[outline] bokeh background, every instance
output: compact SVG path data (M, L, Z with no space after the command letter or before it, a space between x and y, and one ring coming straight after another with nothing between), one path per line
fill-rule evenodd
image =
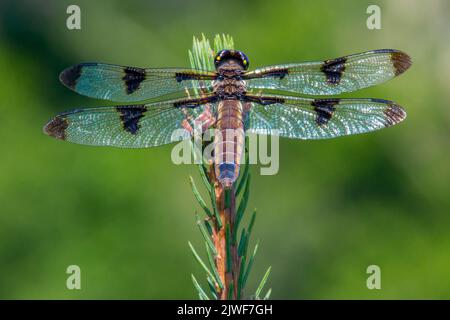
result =
M138 150L87 147L57 141L44 135L41 128L54 114L77 107L109 104L76 95L58 83L58 73L66 67L86 60L147 67L189 66L187 52L194 36L228 33L234 37L237 48L247 53L253 67L278 63L325 59L378 48L398 48L411 55L414 63L409 71L393 81L343 96L389 98L405 107L409 117L400 125L374 133L323 141L282 140L280 146L280 170L276 176L260 176L258 166L252 167L252 183L249 207L259 208L253 236L261 241L249 284L252 292L268 265L273 266L268 285L274 299L351 299L450 298L450 69L450 6L447 0L415 1L240 1L236 0L218 1L86 1L0 1L0 7L0 299L120 299L148 299L197 298L189 274L203 275L187 246L188 239L202 249L201 236L194 222L194 211L199 210L189 186L188 175L198 178L196 166L172 164L170 157L171 146ZM80 265L82 274L82 290L66 290L66 267L72 264ZM82 30L69 31L66 27L66 9L71 3L81 6ZM382 290L368 290L366 268L372 264L380 265L382 274ZM366 9L371 3L381 6L382 30L368 30Z

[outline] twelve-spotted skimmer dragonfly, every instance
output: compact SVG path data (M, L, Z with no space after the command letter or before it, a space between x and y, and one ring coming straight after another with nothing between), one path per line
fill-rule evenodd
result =
M248 71L249 61L245 53L235 50L221 50L214 58L216 72L178 68L146 69L97 63L85 63L73 66L63 71L60 76L61 83L80 94L90 97L127 103L141 101L177 92L196 91L197 96L185 95L178 99L147 103L75 110L59 114L44 126L44 132L56 138L81 144L130 148L152 147L173 142L172 131L183 128L189 133L177 140L190 138L195 122L202 121L204 128L211 127L216 128L214 139L214 162L216 175L224 187L229 188L238 177L245 131L266 135L277 134L283 137L303 139L320 139L367 132L394 125L406 118L406 112L393 101L378 99L303 98L294 96L264 93L266 88L309 95L331 95L358 90L384 82L406 71L411 64L409 56L401 51L390 49L381 49L323 61L270 66ZM231 138L226 136L226 131L232 129L237 133Z

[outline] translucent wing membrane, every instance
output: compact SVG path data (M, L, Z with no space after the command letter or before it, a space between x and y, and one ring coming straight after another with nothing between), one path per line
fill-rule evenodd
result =
M406 118L406 113L401 107L391 101L376 99L310 99L285 96L273 95L269 96L249 96L252 106L247 121L246 127L249 132L268 135L278 135L289 138L306 139L321 139L368 132L394 125Z
M202 118L205 113L215 114L216 104L213 99L206 98L184 99L147 104L92 108L86 109L79 109L59 114L44 127L45 133L56 138L80 144L99 146L110 146L126 148L142 148L162 145L190 138L191 134L189 130L194 128L194 122Z
M93 98L122 102L140 101L176 92L185 91L186 89L199 88L211 89L211 82L215 77L215 73L191 69L179 69L175 68L161 69L144 69L132 67L124 67L115 65L95 63L85 63L70 67L63 71L60 76L60 80L64 85L78 93Z
M75 110L58 115L44 127L45 133L56 138L81 144L133 148L153 147L189 138L193 129L201 122L203 130L214 122L218 102L222 99L219 92L213 93L212 82L222 80L225 75L218 76L216 72L174 68L166 69L145 69L95 63L85 63L68 68L61 73L60 80L65 85L78 93L94 98L124 102L141 101L178 92L193 91L204 96L151 103ZM372 131L396 124L406 117L404 110L392 101L377 99L314 99L277 95L267 95L257 91L261 89L271 89L315 95L329 95L352 91L382 83L404 72L411 64L409 56L399 50L383 49L323 61L271 66L236 75L227 80L245 80L249 91L232 97L252 103L246 122L246 129L251 132L270 135L277 134L287 138L310 139L329 138Z
M310 62L295 64L278 65L265 67L246 73L243 77L247 82L248 89L273 89L294 92L311 95L330 95L353 91L375 85L386 81L402 73L408 69L411 64L410 57L406 54L400 51L391 49L380 49L319 62Z

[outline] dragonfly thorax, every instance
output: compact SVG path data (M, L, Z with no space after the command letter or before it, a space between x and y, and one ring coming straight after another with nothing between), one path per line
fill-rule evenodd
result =
M226 78L221 80L217 80L213 82L213 89L219 98L224 99L240 99L243 97L247 90L245 81L241 80L237 80L232 78Z

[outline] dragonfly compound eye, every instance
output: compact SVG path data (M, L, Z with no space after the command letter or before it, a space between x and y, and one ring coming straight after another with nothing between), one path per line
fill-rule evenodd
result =
M217 54L214 60L215 66L217 67L222 63L227 60L232 59L238 61L238 62L244 69L248 69L249 63L248 57L242 52L241 51L233 50L222 50L217 53Z

